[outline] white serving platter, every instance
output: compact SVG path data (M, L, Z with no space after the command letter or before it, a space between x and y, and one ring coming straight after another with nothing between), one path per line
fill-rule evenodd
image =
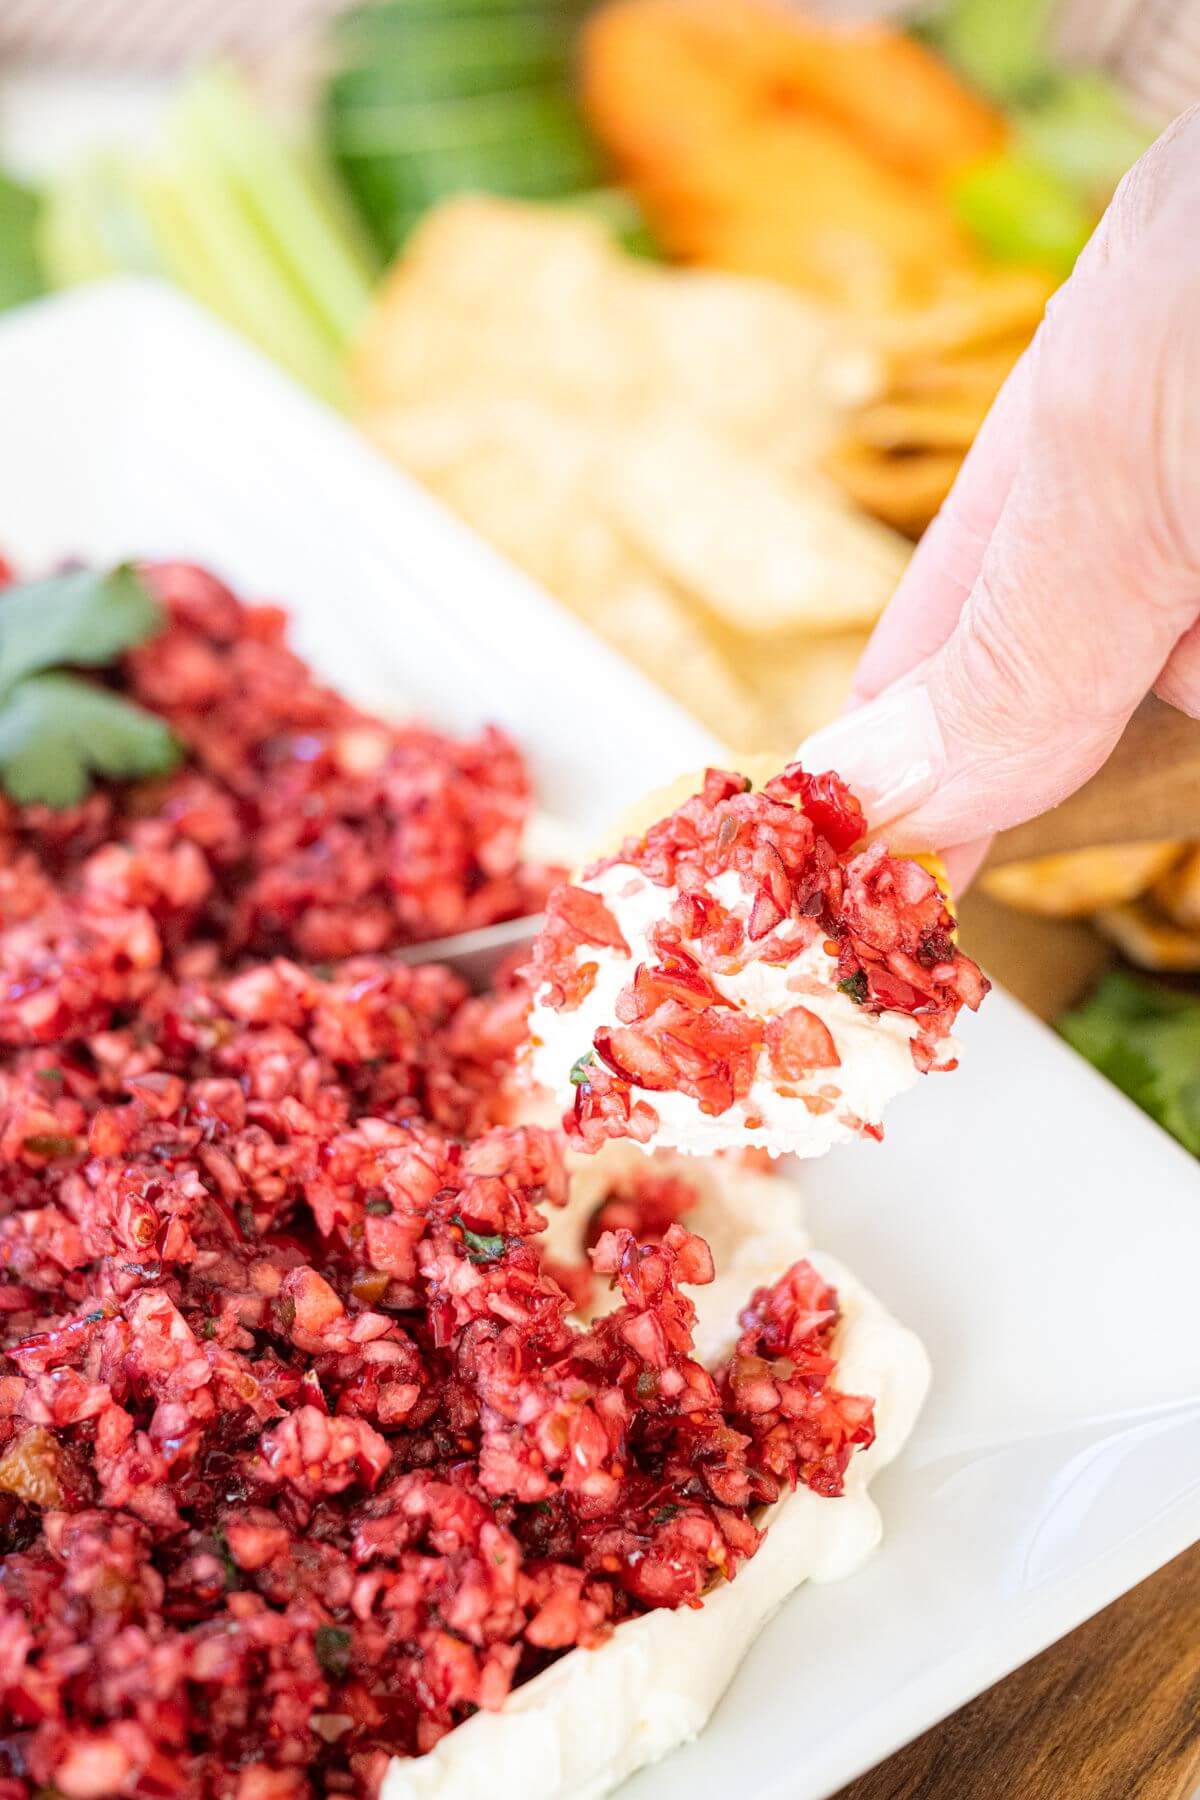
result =
M804 1172L816 1241L845 1259L928 1344L936 1368L932 1398L905 1456L873 1488L885 1516L885 1545L865 1570L841 1585L801 1590L765 1631L701 1740L628 1785L628 1800L820 1800L1088 1616L1200 1537L1200 1177L1192 1160L1006 995L997 993L966 1027L963 1070L927 1081L897 1104L885 1144L840 1150ZM638 792L713 754L707 734L286 379L186 303L152 286L121 282L24 310L0 324L0 547L29 572L65 556L179 555L204 559L244 588L292 607L300 645L337 684L390 712L407 706L459 730L492 717L529 749L547 805L593 831Z

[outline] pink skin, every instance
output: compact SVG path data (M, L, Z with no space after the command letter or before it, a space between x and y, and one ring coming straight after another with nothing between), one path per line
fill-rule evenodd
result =
M1105 760L1139 701L1151 690L1194 717L1200 708L1200 106L1178 119L1126 177L1072 277L1052 302L1036 338L1006 384L938 517L929 529L863 655L850 704L854 716L839 723L839 770L853 785L857 755L867 756L874 700L923 685L933 706L913 711L912 757L940 768L888 829L894 848L943 847L957 887L974 875L992 833L1051 808L1088 779Z

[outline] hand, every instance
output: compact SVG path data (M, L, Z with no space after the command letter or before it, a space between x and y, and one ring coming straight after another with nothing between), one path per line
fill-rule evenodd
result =
M895 847L949 851L952 878L961 887L981 861L991 834L1054 806L1090 777L1111 751L1138 702L1151 690L1190 714L1200 717L1200 110L1197 106L1177 120L1128 174L1070 279L1052 301L1039 332L998 398L945 504L926 534L862 657L848 715L800 748L808 767L832 767L863 789L869 817L894 819L887 838Z

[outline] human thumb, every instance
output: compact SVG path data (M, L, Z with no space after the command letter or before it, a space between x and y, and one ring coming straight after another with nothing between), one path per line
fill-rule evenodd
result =
M808 740L799 753L810 768L835 767L859 792L872 825L889 824L888 838L898 849L951 848L1023 821L1059 803L1096 770L1200 613L1200 218L1182 236L1171 210L1141 240L1137 262L1092 257L1054 301L1031 354L1029 396L1014 478L959 619L941 647L874 700ZM1164 684L1166 696L1193 709L1177 681Z

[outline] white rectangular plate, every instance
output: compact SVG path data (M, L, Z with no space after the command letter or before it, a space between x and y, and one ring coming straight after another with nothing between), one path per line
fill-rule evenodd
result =
M841 1150L805 1172L816 1241L844 1258L928 1344L935 1366L934 1394L907 1453L874 1489L886 1519L883 1550L849 1583L800 1591L763 1634L702 1740L629 1785L629 1800L818 1800L1016 1666L1200 1537L1200 1336L1195 1295L1200 1256L1200 1187L1194 1162L1008 997L996 993L964 1032L964 1067L899 1101L884 1145ZM26 310L0 325L0 547L29 571L65 556L181 555L206 560L241 586L293 609L300 643L335 683L390 712L407 706L458 730L496 718L530 751L546 803L593 831L636 794L713 754L708 735L312 401L187 304L148 285L121 283Z

